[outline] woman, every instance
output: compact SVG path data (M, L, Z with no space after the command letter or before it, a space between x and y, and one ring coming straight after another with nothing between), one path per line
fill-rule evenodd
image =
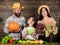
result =
M46 41L49 41L50 38L50 35L53 33L53 34L57 34L57 27L56 27L56 21L54 20L55 19L50 16L50 10L49 7L47 5L43 5L38 8L38 14L39 14L39 21L37 22L36 31L38 36L39 35L38 39L41 39ZM56 30L52 30L50 27L52 26L52 27L54 27L53 29L56 29ZM50 26L50 25L52 25ZM55 27L56 27L56 28ZM50 29L49 28L50 28ZM47 29L48 29L48 30ZM51 29L51 30L50 30ZM54 32L53 31L54 31Z
M28 22L28 26L23 29L22 34L22 38L24 39L35 40L36 39L36 35L35 28L33 27L35 22L33 17L31 17L29 18L27 24Z

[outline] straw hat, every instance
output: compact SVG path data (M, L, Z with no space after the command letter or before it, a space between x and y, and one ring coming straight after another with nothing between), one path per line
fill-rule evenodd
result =
M45 7L45 9L46 7L48 11L50 14L50 10L48 6L46 5L41 5L41 7L40 5L38 9L38 13L40 16L40 12L41 8Z
M22 6L22 8L20 3L14 3L12 7L10 8L13 9L19 9L17 8L21 9L25 7Z

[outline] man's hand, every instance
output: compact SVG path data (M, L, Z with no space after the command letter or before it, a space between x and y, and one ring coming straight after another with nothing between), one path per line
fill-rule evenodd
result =
M17 32L21 31L21 28L19 28L19 29L14 32Z
M18 32L22 29L20 27L18 30L14 31L12 31L8 28L6 28L10 31L8 32Z

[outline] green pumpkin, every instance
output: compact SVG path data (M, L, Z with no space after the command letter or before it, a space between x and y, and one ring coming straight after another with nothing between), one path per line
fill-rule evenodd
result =
M49 42L44 41L43 44L48 44Z
M27 30L28 30L28 34L32 34L35 30L35 28L33 27L28 27Z
M18 44L18 40L14 40L14 44Z

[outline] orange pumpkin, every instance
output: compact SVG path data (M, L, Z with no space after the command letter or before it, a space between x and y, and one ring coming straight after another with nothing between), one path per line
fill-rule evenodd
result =
M10 22L8 25L8 30L10 31L14 31L12 32L19 30L20 29L20 25L16 22Z

